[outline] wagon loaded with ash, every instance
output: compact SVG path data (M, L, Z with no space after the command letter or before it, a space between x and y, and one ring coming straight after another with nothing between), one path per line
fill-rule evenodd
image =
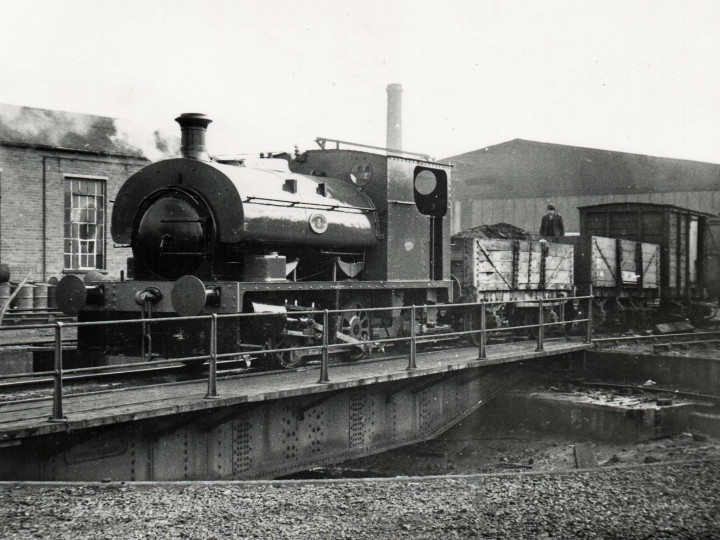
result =
M566 320L567 297L574 296L574 255L572 246L548 242L540 237L509 224L500 223L493 225L483 225L458 233L452 237L452 273L456 281L455 299L459 302L488 302L486 309L487 328L537 324L539 312L539 300L543 301L544 321L550 323ZM464 328L468 330L480 328L481 308L475 307L464 311ZM473 335L472 341L477 344L478 336Z

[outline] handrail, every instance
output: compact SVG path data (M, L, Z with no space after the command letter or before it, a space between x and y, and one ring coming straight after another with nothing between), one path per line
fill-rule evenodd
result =
M256 204L262 204L270 206L295 207L298 208L319 210L336 211L348 211L371 212L377 209L373 207L365 207L337 204L319 203L294 200L279 199L253 196L247 196L244 202Z
M66 420L63 414L62 399L63 376L62 371L63 366L62 361L62 336L63 322L57 322L55 328L56 328L55 339L54 364L55 368L54 373L53 404L52 411L52 415L48 420L52 422L62 422Z
M362 308L366 312L397 311L410 311L410 335L405 337L381 338L362 341L363 345L395 343L409 343L407 371L417 370L417 344L437 339L479 335L478 360L487 359L487 335L496 332L537 328L537 351L544 351L545 328L574 323L586 324L587 329L583 341L587 344L592 342L592 290L590 295L517 300L513 303L538 303L538 323L497 328L487 328L487 306L511 303L506 301L483 301L472 303L435 304ZM330 343L331 316L356 311L356 309L311 309L300 311L292 311L293 315L321 316L323 321L322 332L322 343L298 347L287 347L272 349L244 349L222 353L218 351L218 319L278 316L277 313L236 313L170 317L164 318L82 322L58 322L42 325L30 325L26 327L0 327L0 332L27 328L54 329L53 405L50 422L68 422L63 410L63 385L65 373L77 373L107 370L103 367L79 368L63 371L63 331L67 328L73 328L125 324L143 324L148 325L158 322L197 321L206 320L210 322L209 346L207 353L193 356L153 361L153 366L171 363L197 361L209 362L206 399L217 399L219 395L217 383L217 366L219 361L249 354L262 355L299 351L321 351L320 374L318 384L330 383L329 370L329 358L331 350L348 349L348 343ZM445 308L480 308L480 328L460 331L417 334L417 310ZM588 300L588 317L554 322L544 322L544 308L548 305L577 300ZM148 366L147 362L116 365L111 367Z
M335 143L336 149L340 150L340 144L348 145L352 147L363 148L378 150L388 153L403 154L403 155L414 156L423 158L423 161L431 161L431 157L427 154L405 151L403 150L357 143L335 139L318 137L314 140L322 150L326 150L326 145L328 142Z

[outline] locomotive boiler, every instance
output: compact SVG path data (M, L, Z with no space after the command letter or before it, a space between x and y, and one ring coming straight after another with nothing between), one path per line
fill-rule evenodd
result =
M65 276L58 286L58 303L63 311L85 321L144 319L149 323L79 328L77 353L96 365L118 356L179 358L207 354L210 339L207 321L162 321L172 316L265 312L275 315L252 319L220 318L218 351L317 345L321 329L312 317L293 314L309 308L350 310L332 319L331 338L348 345L347 357L358 358L368 350L362 343L376 336L393 337L407 330L410 321L397 310L374 314L366 307L440 303L451 300L448 211L450 168L427 159L391 151L320 148L292 158L210 158L204 139L211 120L202 114L188 113L176 118L181 127L181 157L152 163L129 178L119 191L113 207L111 227L113 242L131 250L126 276L118 280L82 280L77 276ZM300 364L309 353L295 352L274 355L274 362L286 367ZM438 324L430 309L421 322L425 328Z

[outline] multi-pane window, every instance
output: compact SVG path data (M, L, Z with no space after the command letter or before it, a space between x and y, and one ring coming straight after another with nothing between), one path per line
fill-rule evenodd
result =
M65 223L64 266L66 270L104 269L105 264L105 184L104 180L68 177L65 182Z

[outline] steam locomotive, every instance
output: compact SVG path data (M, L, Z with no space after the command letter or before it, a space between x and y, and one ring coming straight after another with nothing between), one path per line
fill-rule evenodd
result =
M408 331L408 325L422 323L424 329L444 329L434 310L424 310L421 321L407 321L407 314L397 309L381 313L367 311L368 306L404 306L451 302L449 211L450 167L416 154L379 152L322 147L291 158L210 158L204 137L211 120L203 114L187 113L176 118L181 128L181 157L152 163L129 178L119 191L113 208L111 230L113 241L132 250L126 276L112 281L65 276L57 287L58 304L65 313L77 315L79 322L142 319L152 323L91 326L78 328L78 356L91 364L101 364L113 357L173 358L207 354L211 337L207 320L162 321L170 317L206 314L270 313L266 318L218 318L218 353L231 352L243 349L298 347L317 345L322 330L316 319L297 313L311 308L351 310L330 320L332 340L347 344L346 356L355 360L368 352L366 342L375 336L394 337ZM312 351L275 354L272 361L285 368L301 364Z

